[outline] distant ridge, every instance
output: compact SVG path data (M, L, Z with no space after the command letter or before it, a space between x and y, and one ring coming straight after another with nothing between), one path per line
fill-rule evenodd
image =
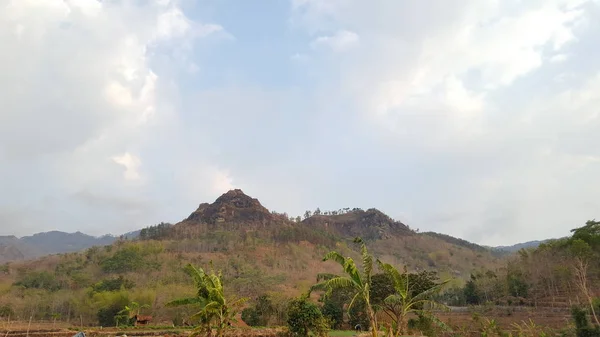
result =
M553 239L548 239L546 240L537 240L520 243L508 246L499 246L493 247L493 249L500 250L508 252L516 252L522 249L535 248L537 248L540 244L545 243Z
M63 253L76 252L95 246L103 246L110 245L120 238L112 235L106 235L99 237L88 235L80 232L70 233L59 231L47 231L19 238L15 236L0 236L0 262L2 263L11 261L29 259L47 255ZM127 239L133 239L139 236L139 231L133 231L121 236Z

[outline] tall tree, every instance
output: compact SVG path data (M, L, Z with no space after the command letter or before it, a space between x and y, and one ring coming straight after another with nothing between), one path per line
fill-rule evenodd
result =
M235 300L228 300L225 295L220 272L216 274L213 272L207 273L201 268L197 268L190 264L188 264L185 269L186 273L192 277L196 290L196 295L193 297L177 299L168 303L169 306L190 305L197 305L201 308L196 314L192 315L191 319L200 321L200 325L195 334L206 332L210 337L212 333L211 323L216 323L218 337L222 337L225 330L229 327L231 322L235 320L235 317L247 299L243 298Z
M326 291L326 296L330 295L333 290L343 288L353 290L353 296L348 306L348 312L355 305L358 299L363 299L371 327L372 337L378 337L378 329L377 318L374 310L371 304L370 291L371 293L371 283L374 259L368 252L366 245L362 239L357 238L353 241L361 245L361 251L363 266L362 273L357 267L353 259L349 257L345 257L336 251L332 251L325 255L323 261L331 260L337 262L343 269L347 276L341 276L329 274L325 275L320 275L320 282L313 286L310 290L322 290Z

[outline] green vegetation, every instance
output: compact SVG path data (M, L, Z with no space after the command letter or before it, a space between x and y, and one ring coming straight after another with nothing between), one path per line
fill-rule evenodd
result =
M153 324L191 326L196 334L216 332L220 337L241 318L247 325L254 327L286 326L296 336L318 335L345 336L357 333L339 330L357 327L375 337L383 333L393 336L422 333L428 336L467 336L475 331L482 336L600 336L600 293L600 222L588 221L584 226L573 229L571 237L547 242L534 249L523 250L497 264L492 260L484 267L473 262L483 250L474 253L467 244L454 245L430 235L386 238L377 241L345 240L321 228L283 226L269 233L243 229L225 223L207 233L200 227L182 227L160 224L144 231L143 240L121 240L111 246L91 248L84 252L51 256L35 261L5 264L0 271L0 317L12 320L61 320L74 324L131 327L135 316L147 314L153 317ZM509 325L500 318L519 314L515 308L534 311L538 308L569 309L573 326L554 330L524 319ZM446 306L469 306L470 312L478 312L470 322L450 323L443 310ZM458 258L467 262L469 273L450 268ZM340 218L352 215L349 210L333 215ZM329 273L333 268L342 269L339 275ZM211 266L207 270L196 266Z
M356 304L357 300L363 300L368 317L373 337L378 337L378 326L375 311L371 304L370 294L373 268L374 261L373 256L369 254L366 245L362 239L356 238L355 243L361 244L361 251L363 266L362 274L357 267L353 259L349 257L345 257L333 250L324 257L324 261L330 260L334 261L340 265L347 276L340 276L329 274L320 276L323 281L313 286L311 290L323 290L327 291L326 296L330 295L334 289L352 289L353 297L348 305L349 311Z
M299 298L295 299L290 302L288 310L288 318L287 322L290 331L293 335L298 336L307 337L311 332L318 336L322 336L326 334L329 328L327 323L318 306L313 303L309 302L306 296L302 296Z
M383 299L381 306L386 313L392 318L394 334L396 336L407 332L407 318L409 314L414 313L418 315L421 320L429 319L430 320L434 319L428 313L427 308L433 308L438 307L441 305L432 299L433 295L441 291L443 286L449 282L448 280L438 284L433 283L427 278L423 279L424 282L415 282L415 286L411 285L409 274L406 269L401 273L394 267L388 263L384 263L378 260L379 266L391 280L393 285L393 292Z
M218 336L222 337L225 330L230 327L232 321L234 321L237 314L247 299L244 298L232 300L225 297L223 284L221 280L222 276L220 272L216 274L213 272L207 273L201 268L197 268L188 263L185 270L193 280L196 290L196 296L174 300L167 304L171 306L194 305L199 307L199 311L192 315L191 319L199 322L199 326L195 333L208 332L212 331L212 324L215 322Z

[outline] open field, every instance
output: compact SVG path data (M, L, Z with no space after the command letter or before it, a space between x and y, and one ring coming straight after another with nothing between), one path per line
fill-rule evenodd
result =
M570 325L570 317L568 309L550 308L500 307L485 308L481 307L467 311L443 312L435 313L439 319L467 336L478 336L480 325L488 323L492 320L505 331L511 331L516 332L515 324L521 325L533 323L538 326L542 326L553 329L562 329ZM87 336L170 336L188 336L191 332L189 328L158 326L118 328L85 327L81 328L76 325L64 322L34 322L12 321L2 320L0 324L0 336L9 337L71 337L78 331L84 331ZM265 329L251 328L236 328L227 331L225 336L240 337L246 336L261 337L272 337L285 335L286 328L269 328ZM329 336L336 337L347 337L358 336L355 331L334 330L329 332Z

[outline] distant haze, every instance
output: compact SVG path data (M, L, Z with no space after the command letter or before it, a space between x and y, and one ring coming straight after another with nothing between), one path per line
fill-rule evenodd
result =
M564 236L587 220L600 217L600 55L600 2L589 0L535 0L519 3L508 1L387 0L181 1L86 0L70 1L0 0L0 45L7 46L0 54L0 234L21 236L49 230L78 231L94 235L119 234L164 221L175 223L185 218L202 202L210 202L231 188L241 188L271 210L300 216L307 209L335 210L346 207L377 208L414 229L439 232L490 246Z

